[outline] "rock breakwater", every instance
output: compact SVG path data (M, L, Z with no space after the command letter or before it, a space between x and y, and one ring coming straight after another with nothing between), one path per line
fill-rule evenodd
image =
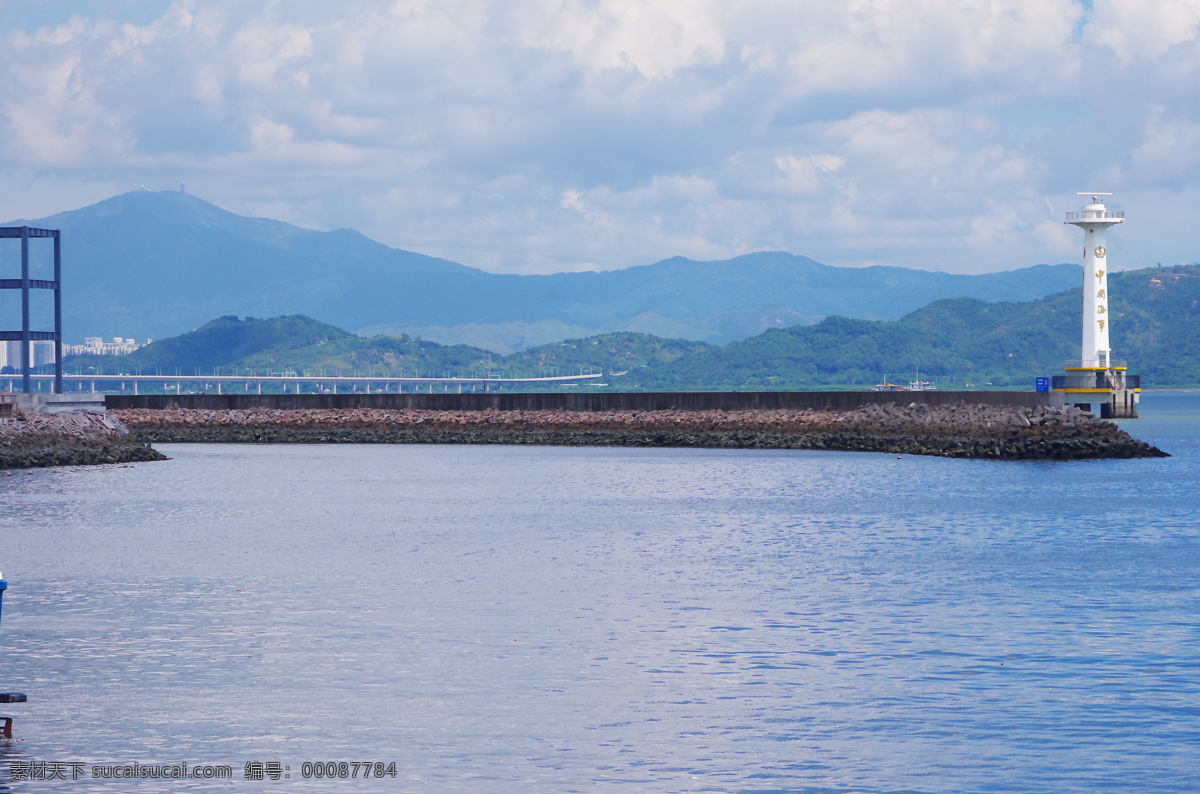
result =
M154 442L507 444L841 450L1013 460L1162 457L1167 453L1132 437L1114 424L1069 406L1034 408L962 404L941 406L917 405L871 405L845 412L806 410L692 411L671 410L598 412L552 411L446 411L361 409L231 410L173 409L129 409L114 412L143 439Z
M12 421L0 424L0 469L13 469L71 465L83 465L162 460L166 457L131 435L127 427L112 415L86 412L49 414L16 410Z

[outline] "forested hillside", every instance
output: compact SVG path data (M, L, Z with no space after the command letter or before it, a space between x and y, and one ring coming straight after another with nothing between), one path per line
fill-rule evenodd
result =
M69 371L184 372L222 370L427 376L486 373L519 376L605 372L607 388L638 390L798 390L818 388L865 388L885 378L902 383L920 376L942 389L1032 387L1034 377L1060 373L1065 361L1079 357L1081 296L1078 289L1026 303L990 303L968 298L939 300L894 322L830 317L816 324L778 329L723 346L623 332L552 343L505 356L465 345L448 346L407 336L362 338L307 317L289 316L263 320L222 317L188 334L155 343L127 357L77 357L67 362ZM1200 386L1200 265L1112 274L1111 280L1114 358L1128 361L1131 373L1142 374L1146 387Z

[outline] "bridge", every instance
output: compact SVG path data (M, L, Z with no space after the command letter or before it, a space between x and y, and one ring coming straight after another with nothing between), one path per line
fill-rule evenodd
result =
M207 393L223 394L228 393L262 394L265 385L268 393L356 393L435 393L435 387L440 387L439 393L472 393L514 386L543 385L581 385L603 377L603 373L589 373L536 377L470 376L440 377L285 374L173 375L136 373L130 374L62 374L63 391L83 391L139 395L147 387L159 392L180 394ZM35 374L28 376L37 391L49 391L58 375ZM0 382L10 393L23 379L19 375L0 376Z

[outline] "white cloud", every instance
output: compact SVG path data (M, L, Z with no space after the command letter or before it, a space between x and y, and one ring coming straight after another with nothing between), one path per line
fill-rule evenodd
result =
M1046 220L1034 224L1034 234L1036 239L1042 246L1047 253L1047 257L1055 257L1064 261L1075 261L1077 256L1081 258L1079 234L1077 230L1060 221ZM1057 208L1047 207L1047 214L1052 217L1060 213Z
M117 156L134 144L133 135L126 129L124 115L120 110L105 105L97 95L94 83L89 78L87 61L80 52L71 52L62 58L46 57L46 49L57 47L75 37L87 35L82 21L74 20L59 28L42 30L32 36L12 35L7 87L0 99L7 122L4 131L6 161L80 166L92 158Z
M821 153L803 157L788 155L774 157L775 164L786 177L786 191L800 195L815 195L829 184L831 179L846 164L846 158L838 155Z
M1073 30L1081 13L1076 3L1062 0L1035 3L1018 0L967 0L960 2L917 0L902 3L891 0L858 0L842 3L803 3L804 18L795 20L799 46L793 46L790 62L800 93L880 90L898 87L904 92L917 94L976 79L998 80L1010 75L1028 75L1031 67L1044 70L1047 65L1070 71Z
M256 26L239 31L234 35L230 49L235 65L236 73L240 81L261 90L269 91L277 87L281 71L291 69L288 76L301 87L307 83L304 70L295 67L297 61L306 62L312 54L312 36L309 31L292 26Z
M1144 138L1130 154L1131 165L1142 182L1173 182L1177 179L1194 179L1196 168L1200 163L1200 122L1174 117L1164 107L1155 107L1146 120L1144 128Z
M539 0L524 5L516 20L521 42L529 48L567 52L573 62L590 70L632 70L649 79L663 79L687 67L718 63L724 59L726 42L715 13L723 4L698 0L669 2L640 2L636 0Z
M256 118L250 124L250 137L253 148L264 153L269 153L291 142L294 136L294 131L289 125L277 123L261 118Z
M1145 6L1097 0L1089 13L1078 0L747 0L738 4L711 0L429 0L241 3L234 0L177 0L156 18L115 2L109 19L92 16L93 2L47 26L0 30L1 173L24 185L36 178L61 190L60 210L94 201L98 190L188 184L191 190L232 210L262 213L324 227L353 226L382 241L479 266L518 272L621 267L679 254L704 257L781 248L843 265L876 262L960 270L991 270L1068 257L1058 214L1069 208L1081 161L1094 185L1170 206L1164 195L1182 195L1200 163L1200 106L1194 95L1200 1L1166 0ZM19 193L0 194L0 215L28 216ZM1183 240L1159 259L1187 258ZM1127 244L1140 244L1132 211Z
M1151 59L1163 56L1175 45L1195 42L1200 21L1200 3L1196 0L1156 0L1146 3L1131 3L1126 0L1096 0L1088 34L1089 39L1099 46L1109 49L1125 64L1136 58Z

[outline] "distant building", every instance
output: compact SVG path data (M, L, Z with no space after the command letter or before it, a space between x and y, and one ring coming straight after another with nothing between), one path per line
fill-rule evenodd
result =
M139 344L132 338L116 337L107 342L99 337L86 337L83 345L62 345L64 356L89 354L117 356L129 354L152 342L150 338ZM30 367L37 367L54 363L54 342L50 340L35 340L30 342ZM0 341L0 368L9 367L19 371L22 365L21 356L21 341Z
M30 358L30 366L35 367L54 362L54 342L50 340L36 340L29 342ZM21 342L17 340L0 342L0 368L7 366L18 370L22 367L21 352Z
M85 337L83 345L63 345L63 356L74 355L127 355L152 342L151 338L146 340L140 345L132 338L114 337L111 342L106 342L100 337Z

